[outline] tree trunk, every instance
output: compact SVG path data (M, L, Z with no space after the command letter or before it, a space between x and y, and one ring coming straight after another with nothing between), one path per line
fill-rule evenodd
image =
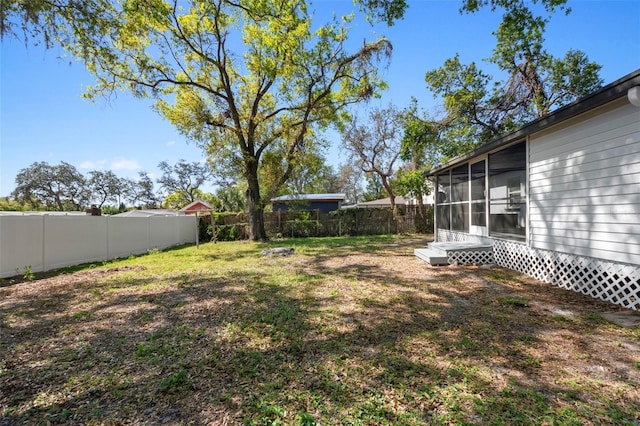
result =
M400 229L401 227L399 221L399 217L395 200L395 195L386 177L382 177L382 183L389 197L391 208L392 218L396 224L396 233L400 233Z
M254 241L264 241L268 240L264 223L264 207L260 195L259 184L257 174L257 167L252 167L248 166L247 175L248 187L247 194L248 216L250 232L250 239Z
M389 198L390 203L393 216L394 220L396 218L397 214L397 210L395 200L395 195L386 177L384 176L383 175L381 180L384 188Z

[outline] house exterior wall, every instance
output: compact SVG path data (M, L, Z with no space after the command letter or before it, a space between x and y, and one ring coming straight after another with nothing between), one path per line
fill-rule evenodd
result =
M465 232L437 229L437 241L473 241L492 242L496 264L524 273L545 282L634 310L640 310L640 108L634 106L624 97L532 134L528 135L527 168L527 237L524 242L506 238L478 237ZM465 160L473 163L474 157Z
M531 135L529 149L529 244L533 249L551 250L605 260L640 265L640 108L634 107L624 98L611 104L601 107L540 133Z

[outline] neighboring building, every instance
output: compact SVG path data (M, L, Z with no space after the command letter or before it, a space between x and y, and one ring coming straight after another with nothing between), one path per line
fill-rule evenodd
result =
M361 202L341 207L344 208L390 208L391 206L390 197L365 202ZM410 201L401 196L395 196L395 205L408 205Z
M303 194L282 196L271 199L272 207L273 211L304 210L318 210L324 213L336 210L340 208L345 198L345 193L328 193L326 194Z
M436 239L441 242L474 242L491 245L496 263L553 284L640 311L640 69L590 95L429 171L428 176L435 177L438 190L435 219Z
M135 209L128 211L124 212L113 215L113 217L147 217L158 216L162 217L167 216L177 216L181 214L177 210L169 209L145 209L139 210Z
M360 202L355 204L345 205L341 208L391 208L390 197L364 202ZM406 198L399 195L395 197L395 204L398 206L403 206L418 205L417 199L413 198ZM424 197L423 202L426 205L433 205L433 197L431 194Z
M206 202L202 200L195 200L195 201L186 206L179 210L183 214L189 215L198 213L199 212L204 212L209 213L213 211L213 208Z

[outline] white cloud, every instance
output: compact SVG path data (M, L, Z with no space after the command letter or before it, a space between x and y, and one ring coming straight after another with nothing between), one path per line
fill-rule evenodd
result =
M167 144L164 144L168 147L170 147L176 144L176 142L172 140L165 143Z
M111 162L111 170L137 170L141 168L140 163L136 160L132 160L121 158L119 158Z
M105 165L108 162L105 160L101 160L95 161L87 160L82 162L81 162L78 167L83 170L98 170L103 169Z

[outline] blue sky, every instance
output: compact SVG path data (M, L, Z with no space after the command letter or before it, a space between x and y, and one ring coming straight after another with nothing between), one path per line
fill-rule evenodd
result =
M80 98L84 88L92 83L92 79L80 63L74 63L59 49L46 50L30 45L26 47L23 41L4 39L0 48L0 196L8 195L14 189L16 173L37 161L45 161L53 165L64 161L72 164L85 174L92 170L113 170L118 176L136 178L139 171L149 172L153 176L158 176L157 164L164 160L172 164L178 160L201 161L204 155L194 144L189 142L150 108L151 102L132 98L126 92L107 100L87 101ZM405 19L390 28L383 25L372 27L357 17L351 37L355 46L380 36L387 36L394 46L391 67L380 71L391 87L376 104L383 106L391 102L400 107L406 106L412 96L417 98L421 107L434 114L440 109L440 102L427 91L424 81L424 72L441 66L446 59L459 53L462 63L479 62L490 56L494 43L492 32L500 21L500 15L487 10L477 14L459 14L460 1L411 1ZM560 57L569 49L584 50L591 60L602 65L601 75L607 84L640 67L640 0L601 1L568 0L573 12L567 16L556 14L548 27L546 48ZM347 11L351 1L321 0L313 3L318 15ZM337 139L328 153L329 162L336 165L342 160ZM481 68L491 71L486 63Z

